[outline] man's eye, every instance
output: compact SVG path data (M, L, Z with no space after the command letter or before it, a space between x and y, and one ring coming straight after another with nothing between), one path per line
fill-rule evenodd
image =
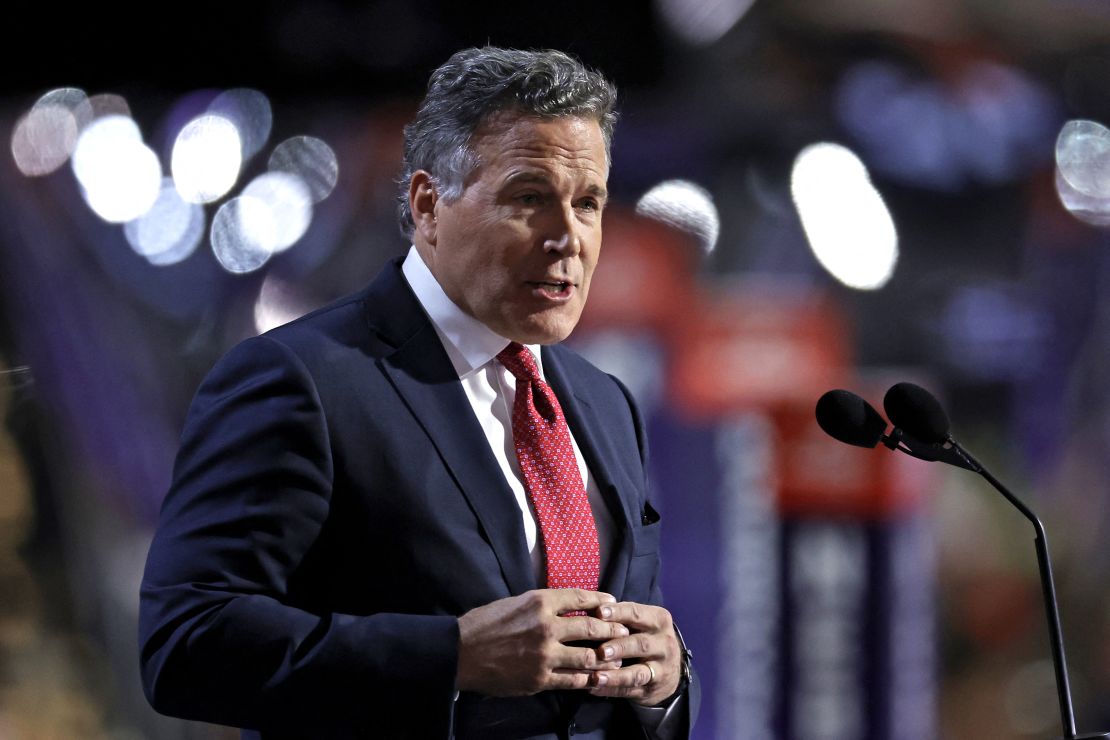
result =
M535 206L540 204L542 200L540 195L536 193L526 193L518 196L518 200L522 205L529 206Z
M579 202L579 207L581 210L592 211L596 211L600 209L600 204L595 198L586 198Z

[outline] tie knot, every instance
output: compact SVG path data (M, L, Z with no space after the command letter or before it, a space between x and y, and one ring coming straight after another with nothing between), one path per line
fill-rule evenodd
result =
M531 382L540 380L540 375L531 351L523 345L514 341L498 354L497 358L517 379Z

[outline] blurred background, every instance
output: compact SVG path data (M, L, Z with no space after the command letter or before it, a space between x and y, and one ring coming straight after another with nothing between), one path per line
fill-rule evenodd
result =
M933 389L951 414L954 435L1042 516L1049 531L1080 731L1110 731L1110 556L1100 543L1110 529L1110 390L1100 379L1110 356L1110 5L1098 0L665 0L623 4L293 0L276 4L195 2L140 11L18 3L8 11L0 100L0 626L0 738L231 739L235 731L156 716L143 701L137 672L137 587L188 403L205 371L233 344L364 285L385 261L407 250L393 219L402 125L413 114L429 72L457 49L477 44L560 48L603 70L621 89L602 262L575 346L633 387L649 423L655 493L664 516L664 593L692 648L705 686L699 740L966 740L1059 737L1060 722L1030 525L972 473L833 442L813 422L814 401L829 388L850 388L878 406L888 386L907 379Z

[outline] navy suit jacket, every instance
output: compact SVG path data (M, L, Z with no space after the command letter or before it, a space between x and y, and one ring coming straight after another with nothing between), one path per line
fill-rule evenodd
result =
M142 582L140 618L141 663L145 690L153 706L166 714L252 729L264 738L526 738L608 727L613 737L640 737L640 729L625 701L597 699L583 692L547 692L529 697L498 699L464 694L456 700L457 616L475 607L538 587L525 543L521 514L436 333L399 271L399 261L392 263L365 290L235 347L211 370L194 399ZM544 347L543 366L617 526L601 588L619 599L659 604L659 521L646 496L643 430L634 404L624 386L563 347Z

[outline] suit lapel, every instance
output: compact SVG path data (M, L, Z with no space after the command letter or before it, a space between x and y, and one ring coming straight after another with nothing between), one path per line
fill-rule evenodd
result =
M537 587L526 545L519 507L490 448L439 338L400 272L400 260L394 261L369 288L366 301L368 327L375 338L396 349L376 361L432 441L477 516L495 554L510 592L516 595ZM627 482L615 478L611 472L622 469L611 446L604 441L605 422L590 403L587 388L576 388L570 373L565 370L558 347L543 348L544 374L555 392L575 438L603 496L614 523L614 540L600 588L621 600L632 551L631 523L639 514L636 492L627 489Z
M621 469L610 445L603 443L605 425L595 409L590 404L587 395L576 390L560 359L558 350L544 346L542 352L545 378L556 394L573 435L600 490L614 522L614 537L607 567L602 577L601 589L621 601L627 571L631 557L632 539L630 535L631 517L637 514L634 492L623 490L626 484L613 479L612 471Z
M510 592L515 595L536 587L527 549L519 507L489 446L451 363L435 331L398 271L375 283L368 306L386 306L388 313L370 319L375 331L390 340L398 349L378 360L379 365L432 441L475 513L495 554Z

